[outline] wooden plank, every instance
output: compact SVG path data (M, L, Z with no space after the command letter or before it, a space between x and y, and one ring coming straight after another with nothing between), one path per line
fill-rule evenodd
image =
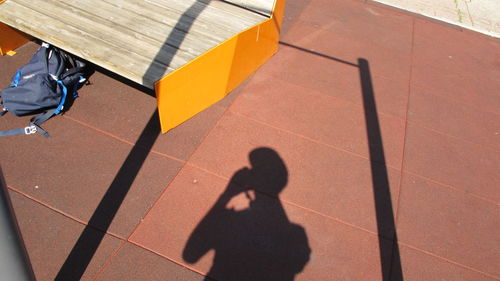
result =
M270 17L272 14L273 9L275 0L225 0L225 1L245 8L268 16Z
M262 22L264 20L262 16L257 14L230 4L226 3L226 1L216 0L144 0L147 2L153 3L157 5L170 8L175 9L181 13L183 13L189 10L196 15L196 18L201 20L206 19L214 24L220 23L223 26L227 28L236 28L235 30L241 31Z
M0 6L1 11L0 15L1 21L5 23L54 45L60 46L64 49L74 54L106 68L133 81L151 88L156 80L149 80L142 77L146 71L151 72L153 77L161 77L165 74L175 70L156 61L152 62L147 58L134 52L130 52L129 46L115 46L102 39L62 22L43 14L10 1L7 1Z
M204 52L226 40L238 33L266 19L261 16L252 15L252 21L242 23L238 17L234 14L227 14L227 12L219 10L220 1L213 1L219 5L212 4L206 7L207 11L213 10L209 13L204 10L197 16L193 10L187 10L181 15L181 11L178 5L173 5L177 2L170 0L168 2L171 7L158 5L166 1L124 1L119 3L120 12L125 19L133 18L138 21L131 24L127 27L150 37L166 39L172 30L161 25L165 24L173 28L187 32L186 36L181 39L182 41L181 49L195 49L199 50L198 55ZM111 4L116 4L116 0L101 0ZM237 9L240 13L249 14L248 11ZM112 20L117 24L118 17ZM147 21L146 25L141 24L142 21ZM140 10L145 8L147 12ZM195 21L192 25L190 21ZM180 43L175 44L177 47Z
M121 15L115 18L111 21L94 13L104 13L103 16L110 14L109 6L100 2L96 10L91 10L92 13L88 12L85 5L78 7L71 6L61 1L53 0L45 0L46 5L41 8L36 8L32 6L35 4L27 4L33 9L37 9L45 14L49 11L56 10L60 11L59 16L64 21L79 29L92 34L100 38L104 38L111 43L118 46L122 45L135 46L131 51L137 52L148 58L153 59L157 56L161 57L161 53L169 54L174 53L181 49L176 56L179 60L174 60L169 64L174 68L179 67L198 56L203 49L207 49L218 43L214 40L209 41L207 38L193 38L185 32L173 28L160 23L152 24L152 21L148 21L142 18L142 21L138 18L123 11L114 10ZM161 36L156 38L144 35L140 31L145 29L162 30L164 33L157 33L154 35ZM164 46L164 38L169 35L169 46ZM34 2L27 0L17 0L24 4ZM186 44L189 47L183 48Z
M128 29L96 16L81 9L71 7L67 5L62 1L52 0L44 0L44 5L40 5L32 0L16 0L17 3L31 9L52 17L54 11L57 11L58 19L66 24L74 27L93 36L104 40L116 47L124 46L128 46L133 48L126 48L127 52L135 52L151 60L158 56L172 57L168 65L174 68L178 68L199 55L199 53L177 52L177 48L170 46L164 46L162 41L152 39L141 34L132 32ZM103 4L99 3L96 10L100 10ZM171 28L169 32L174 32ZM179 34L180 38L184 34ZM175 53L175 57L170 55ZM184 33L179 31L177 33Z
M180 15L178 11L156 5L143 1L124 1L119 3L120 12L126 20L131 19L138 21L129 25L130 28L147 36L163 41L174 27L182 31L189 32L189 35L195 37L196 39L211 42L219 42L238 31L221 28L213 28L213 22L201 19L197 19L195 25L190 25L184 22L179 22ZM114 6L116 5L116 0L102 0L102 1ZM148 23L150 25L159 25L155 28L147 28ZM147 13L140 10L144 8L147 9ZM114 23L121 20L113 18ZM168 26L172 28L165 28L163 25ZM142 24L143 21L147 21L146 23ZM113 17L112 13L110 16Z
M145 86L152 88L154 82L238 33L266 19L262 16L220 1L198 0L131 0L127 1L109 0L88 0L72 1L42 0L36 1L24 0L6 1L0 8L0 20L18 29L62 48Z

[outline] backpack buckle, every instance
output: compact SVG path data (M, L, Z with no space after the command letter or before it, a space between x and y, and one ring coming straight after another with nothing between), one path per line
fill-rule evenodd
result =
M26 135L35 134L37 131L37 129L35 125L31 125L31 126L26 127L25 126L24 131Z

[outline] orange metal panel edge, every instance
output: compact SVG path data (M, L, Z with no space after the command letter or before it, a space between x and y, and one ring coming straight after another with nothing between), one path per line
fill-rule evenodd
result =
M16 30L5 24L0 22L0 55L4 55L11 51L12 51L21 46L30 40L30 37L21 32Z
M175 71L156 82L155 87L161 126L162 134L177 126L218 101L235 88L278 50L279 36L284 10L285 0L276 0L271 18L231 38Z

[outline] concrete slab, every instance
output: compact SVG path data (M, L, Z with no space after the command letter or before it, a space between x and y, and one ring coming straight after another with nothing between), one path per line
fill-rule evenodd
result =
M469 29L496 37L500 37L500 2L496 0L371 0L399 8L408 11L419 14Z

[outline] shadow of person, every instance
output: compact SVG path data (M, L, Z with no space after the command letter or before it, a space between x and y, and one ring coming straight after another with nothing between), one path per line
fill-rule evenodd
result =
M251 168L244 167L234 174L227 187L207 214L193 231L183 251L183 259L189 263L195 263L210 250L214 250L215 254L212 266L207 276L219 280L233 280L237 281L252 280L264 281L269 280L294 280L295 275L303 270L308 261L311 252L304 228L296 224L290 222L278 197L280 193L286 186L288 179L288 173L284 162L274 150L267 148L259 148L252 151L249 156Z

